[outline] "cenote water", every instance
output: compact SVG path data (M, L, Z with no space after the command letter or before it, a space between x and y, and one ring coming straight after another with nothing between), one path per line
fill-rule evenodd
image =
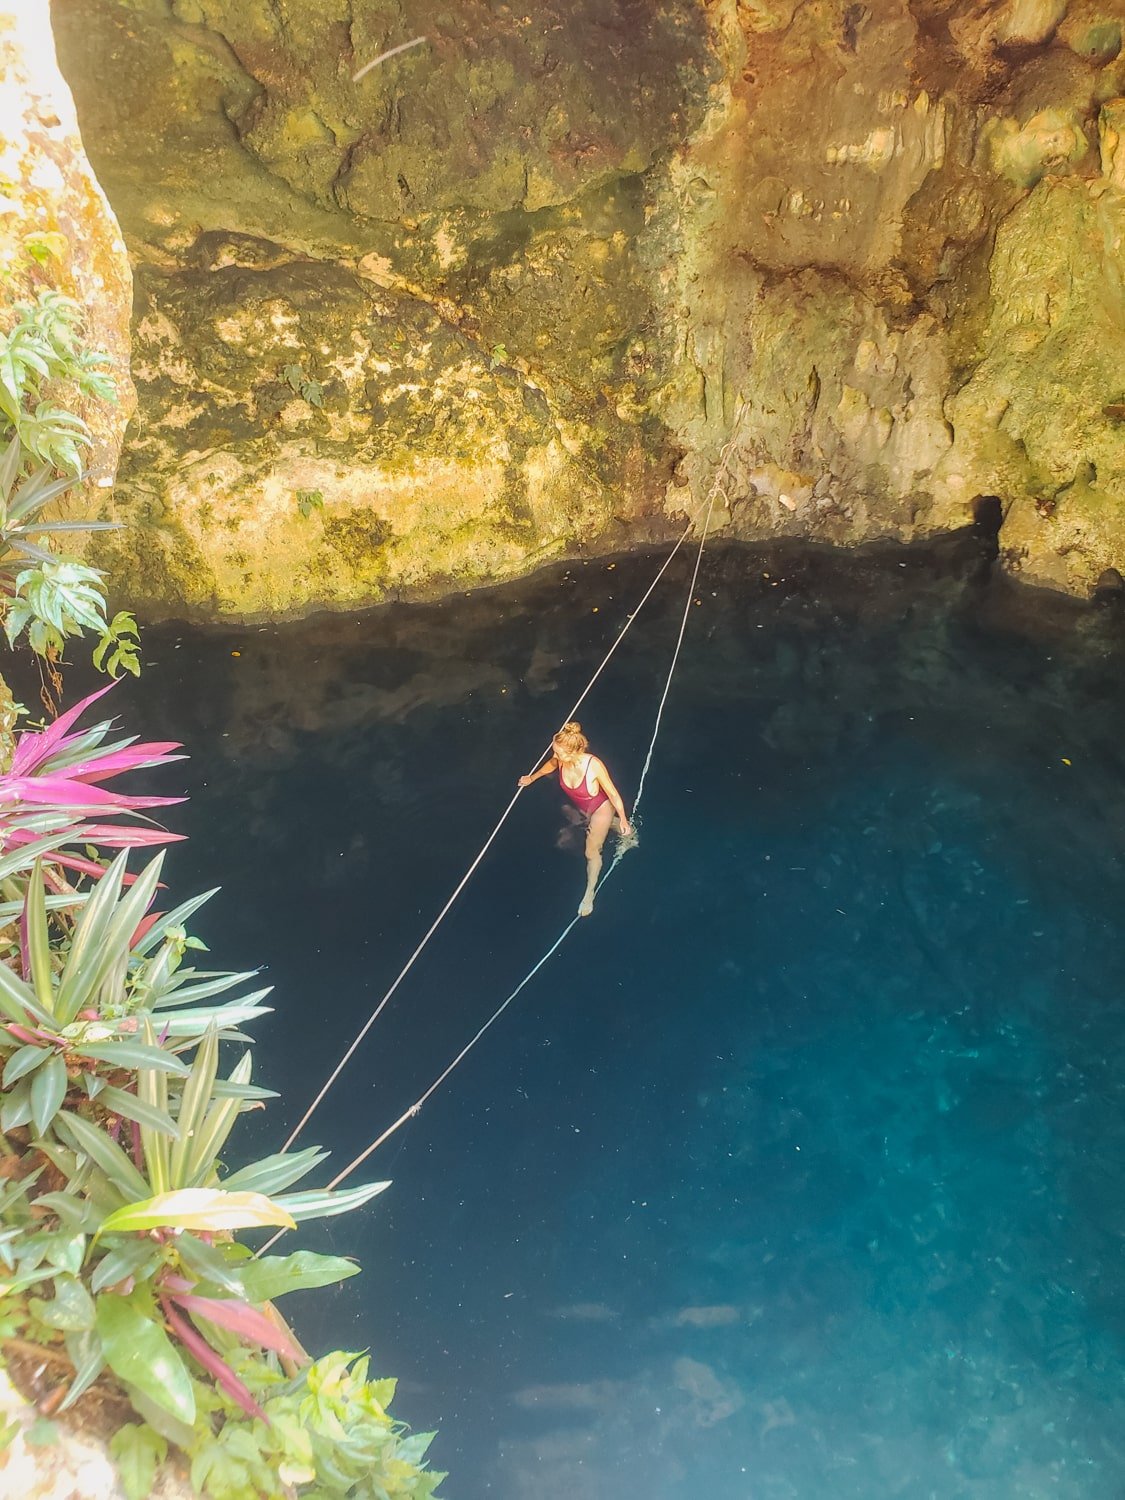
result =
M986 583L981 544L966 536L942 550L865 557L718 549L707 558L646 795L641 839L567 943L424 1110L370 1164L394 1186L362 1213L306 1233L305 1243L359 1256L364 1275L294 1310L309 1345L372 1349L378 1369L399 1375L398 1415L439 1435L430 1454L454 1500L846 1500L1114 1498L1125 1494L1125 1284L1119 1270L1125 1215L1125 957L1119 931L1125 892L1125 621L1115 612ZM284 1096L248 1128L247 1150L282 1140L436 913L653 574L652 556L557 567L524 584L422 606L218 635L166 628L147 633L148 673L117 695L131 730L185 740L190 803L171 817L192 839L170 856L177 894L221 882L225 892L198 924L222 965L267 964L277 1013L260 1027L259 1076ZM581 857L555 845L562 820L558 788L539 782L522 797L494 849L306 1133L344 1163L415 1099L559 933L582 892ZM630 801L673 643L691 559L679 558L579 716Z

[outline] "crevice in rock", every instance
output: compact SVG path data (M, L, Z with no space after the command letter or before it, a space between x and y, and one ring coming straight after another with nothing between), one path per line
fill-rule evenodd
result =
M1001 499L994 495L978 495L972 502L973 528L978 537L992 545L992 561L999 555L999 539L1004 520L1004 509Z

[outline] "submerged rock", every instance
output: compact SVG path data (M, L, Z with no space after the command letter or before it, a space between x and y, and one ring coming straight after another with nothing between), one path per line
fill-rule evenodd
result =
M247 7L232 0L54 0L53 19L99 174L124 223L138 277L135 374L142 406L112 512L136 524L100 551L126 591L156 611L234 618L354 604L511 577L552 558L653 537L701 503L733 429L731 471L713 521L736 537L803 536L841 544L924 535L967 524L983 495L1002 502L1001 564L1027 580L1081 594L1125 552L1125 426L1115 416L1125 349L1125 64L1117 7L1094 0L852 4L546 1L527 12L482 0L450 9L423 0ZM418 36L426 40L362 74L378 55Z

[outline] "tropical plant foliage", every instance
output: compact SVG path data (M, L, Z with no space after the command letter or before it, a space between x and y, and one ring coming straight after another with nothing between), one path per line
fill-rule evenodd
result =
M339 1352L311 1361L273 1304L286 1293L334 1284L358 1271L353 1261L305 1252L256 1256L236 1235L285 1227L363 1206L388 1185L374 1182L334 1191L305 1184L326 1158L315 1146L231 1167L226 1158L238 1117L274 1096L252 1081L246 1025L269 1010L255 974L203 969L190 921L213 891L159 911L163 845L177 838L150 818L180 798L121 792L116 778L177 760L178 744L118 736L109 718L81 727L78 721L108 687L19 740L0 774L0 1356L32 1348L42 1369L58 1372L40 1407L63 1421L96 1390L133 1411L110 1442L127 1495L149 1497L159 1465L176 1459L200 1494L220 1500L429 1497L444 1477L424 1468L430 1434L410 1435L387 1413L395 1382L370 1379L365 1357ZM61 519L54 507L81 478L90 429L66 403L77 395L113 400L107 358L83 346L79 306L56 290L40 287L12 306L0 335L0 617L10 646L25 641L41 657L56 693L62 684L56 667L68 640L93 632L95 666L112 676L139 671L137 624L126 610L107 620L103 577L65 552L65 535L109 524ZM36 230L23 241L30 267L44 268L67 248L62 234ZM322 387L291 366L283 380L312 405L322 405ZM14 711L2 682L5 756ZM10 267L0 275L5 291L16 284Z
M222 1500L275 1496L427 1497L443 1478L422 1466L429 1435L409 1436L386 1414L394 1383L369 1379L366 1359L340 1352L311 1362L272 1304L284 1293L331 1284L357 1272L354 1263L305 1251L254 1257L237 1232L299 1223L361 1206L388 1186L380 1181L336 1191L299 1186L326 1158L315 1146L228 1168L228 1140L240 1116L272 1096L254 1083L244 1026L268 1010L254 974L201 969L189 922L213 891L158 911L162 852L130 874L130 851L175 837L147 821L149 812L179 799L121 793L112 783L123 773L175 760L177 745L114 737L111 720L80 729L77 722L102 689L42 731L21 736L10 770L0 776L0 976L0 1344L22 1341L50 1350L66 1374L51 1397L62 1414L97 1383L123 1393L138 1420L120 1429L112 1445L129 1495L148 1496L156 1468L172 1451L184 1458L198 1492ZM242 1046L236 1060L224 1066L224 1043Z
M12 328L0 334L0 594L5 632L11 646L24 636L34 652L52 662L61 657L67 639L92 631L99 639L96 664L113 674L138 671L135 621L123 611L107 626L103 576L57 548L64 534L112 528L108 522L47 519L43 512L82 479L82 451L90 445L90 431L81 417L47 397L47 392L68 389L110 401L115 396L106 356L83 346L80 336L80 310L73 300L50 288L41 288L34 299L15 303Z

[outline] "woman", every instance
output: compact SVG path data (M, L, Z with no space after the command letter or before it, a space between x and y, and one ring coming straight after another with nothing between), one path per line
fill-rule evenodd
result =
M596 888L602 867L602 849L616 813L622 837L631 838L633 831L626 814L623 801L602 761L588 752L588 742L577 721L569 721L553 739L551 757L533 773L519 777L518 785L525 788L534 781L557 771L560 787L586 820L587 887L578 911L579 916L586 917L592 913Z

